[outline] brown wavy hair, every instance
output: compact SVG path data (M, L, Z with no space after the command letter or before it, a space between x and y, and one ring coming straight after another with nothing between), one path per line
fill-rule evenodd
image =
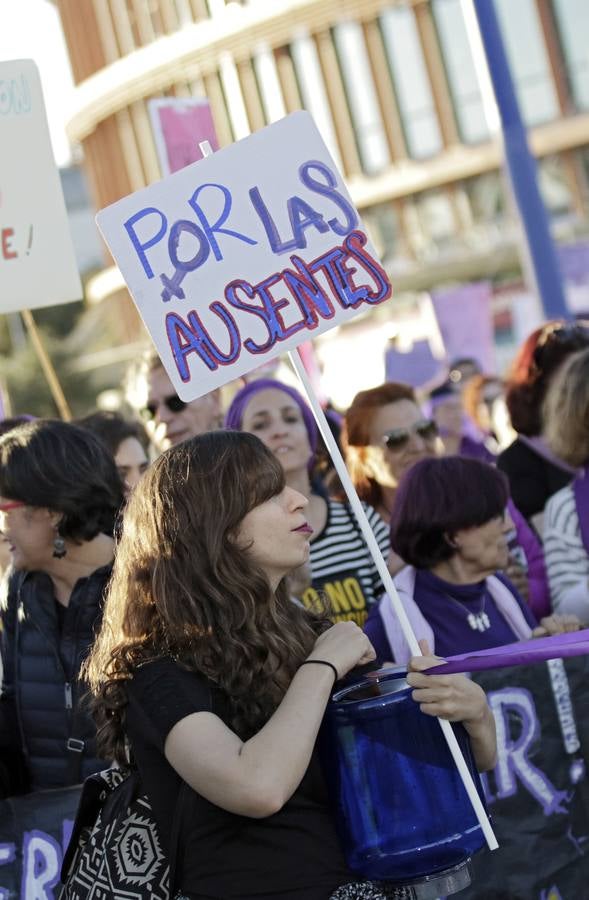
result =
M589 457L589 348L571 356L566 360L555 376L548 390L544 405L545 437L552 451L562 460L572 466L577 467L587 464Z
M249 511L284 490L283 466L256 436L247 433L222 431L203 434L168 450L158 458L141 480L126 509L105 608L102 627L84 669L90 687L101 755L125 762L125 680L132 678L135 667L148 660L170 655L186 669L204 674L226 694L230 705L232 727L244 740L256 732L276 708L301 661L308 655L319 633L329 624L322 614L313 615L290 599L284 581L273 592L267 578L236 540L238 526Z
M538 435L542 432L542 407L551 379L565 359L572 354L589 346L589 323L582 320L572 323L554 320L533 331L524 342L515 358L507 383L506 402L512 425L516 432L530 437Z
M366 448L371 444L370 431L373 420L379 408L403 400L408 400L417 404L415 393L410 385L394 382L386 382L380 386L359 392L355 397L345 415L342 433L342 444L344 448L347 467L358 494L361 499L375 508L379 507L383 500L382 488L371 474L366 462L367 458Z

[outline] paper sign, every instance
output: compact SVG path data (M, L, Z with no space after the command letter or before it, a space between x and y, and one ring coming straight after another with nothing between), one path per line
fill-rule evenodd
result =
M53 157L38 70L31 60L0 62L0 312L6 313L25 308L36 308L78 300L83 294L77 269L58 172Z
M148 100L148 107L162 175L167 176L204 157L199 145L200 142L208 141L214 151L219 147L209 101L204 98L176 98L172 97Z
M96 219L128 286L178 395L187 402L260 366L264 362L388 299L392 290L335 165L309 113L298 112L102 210Z

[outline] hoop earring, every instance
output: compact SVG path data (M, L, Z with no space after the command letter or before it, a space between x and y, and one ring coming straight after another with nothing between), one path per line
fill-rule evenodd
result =
M58 533L57 533L53 541L53 551L52 555L54 558L61 559L66 555L67 551L64 538Z

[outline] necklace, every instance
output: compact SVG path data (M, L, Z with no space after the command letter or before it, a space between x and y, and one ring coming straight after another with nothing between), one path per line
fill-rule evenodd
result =
M477 612L468 611L462 603L448 593L444 593L445 597L454 603L465 613L467 622L471 630L483 633L491 628L491 622L488 615L485 610L486 600L486 596L484 594L480 608Z

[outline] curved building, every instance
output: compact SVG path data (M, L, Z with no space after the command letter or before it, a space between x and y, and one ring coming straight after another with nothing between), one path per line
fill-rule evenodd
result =
M518 271L517 226L504 185L495 110L471 0L231 0L57 0L76 83L76 105L67 130L72 141L81 144L95 205L98 209L161 177L146 102L154 96L208 96L221 146L234 141L300 107L310 110L340 167L398 292L427 290L442 283L500 277ZM584 0L495 0L531 145L538 160L542 190L559 240L573 242L589 233L589 4ZM107 270L89 286L96 299L121 288L114 272ZM133 311L128 307L127 332L133 332Z

